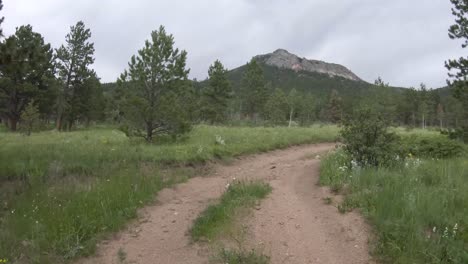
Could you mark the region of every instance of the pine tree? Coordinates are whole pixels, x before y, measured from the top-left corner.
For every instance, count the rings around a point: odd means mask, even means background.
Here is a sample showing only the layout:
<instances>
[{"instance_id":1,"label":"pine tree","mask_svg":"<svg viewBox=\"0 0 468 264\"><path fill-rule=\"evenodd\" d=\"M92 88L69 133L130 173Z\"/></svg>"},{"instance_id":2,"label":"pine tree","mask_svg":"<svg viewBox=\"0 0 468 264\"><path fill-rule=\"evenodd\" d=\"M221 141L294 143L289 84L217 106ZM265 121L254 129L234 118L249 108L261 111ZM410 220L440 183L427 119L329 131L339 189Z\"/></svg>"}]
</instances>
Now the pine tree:
<instances>
[{"instance_id":1,"label":"pine tree","mask_svg":"<svg viewBox=\"0 0 468 264\"><path fill-rule=\"evenodd\" d=\"M328 104L326 108L327 113L326 111L328 121L333 123L337 123L342 120L342 100L340 96L339 98L338 91L336 90L332 90L332 92L331 92L328 100Z\"/></svg>"},{"instance_id":2,"label":"pine tree","mask_svg":"<svg viewBox=\"0 0 468 264\"><path fill-rule=\"evenodd\" d=\"M224 122L228 118L227 113L229 101L232 96L232 91L230 82L227 77L227 71L219 60L216 60L213 65L210 66L208 72L209 77L208 84L202 91L202 110L204 119L212 124L216 123L220 123Z\"/></svg>"},{"instance_id":3,"label":"pine tree","mask_svg":"<svg viewBox=\"0 0 468 264\"><path fill-rule=\"evenodd\" d=\"M32 99L36 99L37 104L45 109L45 105L52 100L55 94L53 90L54 86L53 66L52 62L53 58L53 54L50 45L45 43L43 37L38 33L34 32L31 25L17 27L15 34L9 37L0 44L0 76L0 117L8 122L8 126L12 131L16 131L18 122L21 114L26 106Z\"/></svg>"},{"instance_id":4,"label":"pine tree","mask_svg":"<svg viewBox=\"0 0 468 264\"><path fill-rule=\"evenodd\" d=\"M255 121L258 114L262 113L267 99L267 94L266 83L264 77L263 71L254 58L246 65L246 70L242 79L241 98L242 96L241 104L242 104L240 112L245 114Z\"/></svg>"},{"instance_id":5,"label":"pine tree","mask_svg":"<svg viewBox=\"0 0 468 264\"><path fill-rule=\"evenodd\" d=\"M174 48L174 39L171 34L167 34L165 29L162 25L159 29L151 33L151 39L146 41L144 47L138 51L138 55L132 57L129 63L129 69L122 74L119 80L119 85L125 90L124 114L126 119L136 134L142 136L150 143L153 139L154 135L165 134L169 134L175 136L188 132L190 128L190 123L188 109L186 105L189 99L190 85L187 78L189 71L186 67L187 52Z\"/></svg>"},{"instance_id":6,"label":"pine tree","mask_svg":"<svg viewBox=\"0 0 468 264\"><path fill-rule=\"evenodd\" d=\"M453 60L449 60L444 64L449 71L449 77L448 84L455 88L454 96L462 102L464 110L464 124L462 125L466 127L468 138L468 81L467 77L468 71L468 57L463 57ZM458 39L462 40L462 48L468 47L468 0L450 0L454 6L452 9L452 13L455 17L455 24L449 27L449 37L452 39Z\"/></svg>"},{"instance_id":7,"label":"pine tree","mask_svg":"<svg viewBox=\"0 0 468 264\"><path fill-rule=\"evenodd\" d=\"M58 130L62 130L64 118L68 123L68 129L70 129L78 117L83 107L81 103L86 102L86 98L79 98L87 94L82 90L86 90L86 82L91 78L97 78L94 70L89 68L94 62L93 53L94 55L94 44L88 41L91 37L91 32L81 20L75 26L70 27L70 33L66 35L66 44L56 50L57 64L58 74L62 83L62 89L60 90L59 101L57 101L57 121L56 125Z\"/></svg>"},{"instance_id":8,"label":"pine tree","mask_svg":"<svg viewBox=\"0 0 468 264\"><path fill-rule=\"evenodd\" d=\"M288 113L288 104L286 96L281 89L275 89L273 93L269 96L265 105L265 109L264 114L265 118L273 124L278 125L284 124L286 117Z\"/></svg>"},{"instance_id":9,"label":"pine tree","mask_svg":"<svg viewBox=\"0 0 468 264\"><path fill-rule=\"evenodd\" d=\"M21 114L21 126L22 126L24 130L26 135L29 136L31 133L36 123L38 122L39 118L39 110L37 104L36 106L34 100L31 100L25 108Z\"/></svg>"},{"instance_id":10,"label":"pine tree","mask_svg":"<svg viewBox=\"0 0 468 264\"><path fill-rule=\"evenodd\" d=\"M4 21L4 17L0 17L0 37L3 37L3 32L1 26L2 22ZM0 12L3 8L2 0L0 0Z\"/></svg>"}]
</instances>

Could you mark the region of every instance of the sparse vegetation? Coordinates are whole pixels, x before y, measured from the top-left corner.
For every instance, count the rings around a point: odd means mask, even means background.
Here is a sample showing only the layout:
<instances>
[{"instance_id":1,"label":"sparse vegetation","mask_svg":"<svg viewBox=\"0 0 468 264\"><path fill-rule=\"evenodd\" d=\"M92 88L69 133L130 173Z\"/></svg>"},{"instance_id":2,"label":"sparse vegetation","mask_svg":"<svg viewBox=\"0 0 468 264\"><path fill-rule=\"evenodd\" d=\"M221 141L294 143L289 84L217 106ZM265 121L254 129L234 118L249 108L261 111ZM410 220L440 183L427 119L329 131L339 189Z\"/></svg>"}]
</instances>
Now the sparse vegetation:
<instances>
[{"instance_id":1,"label":"sparse vegetation","mask_svg":"<svg viewBox=\"0 0 468 264\"><path fill-rule=\"evenodd\" d=\"M268 256L259 253L254 250L248 251L249 252L242 251L222 249L219 254L218 258L217 259L220 263L239 264L266 264L270 263L270 259Z\"/></svg>"},{"instance_id":2,"label":"sparse vegetation","mask_svg":"<svg viewBox=\"0 0 468 264\"><path fill-rule=\"evenodd\" d=\"M238 220L239 214L243 213L244 209L254 206L256 201L262 199L271 192L271 188L268 184L259 182L246 182L234 180L232 183L228 184L225 192L220 199L219 203L209 206L195 221L190 232L193 240L197 241L201 239L213 240L223 234L227 229L232 228L233 220ZM241 258L246 257L245 255L239 255ZM231 254L231 257L236 256Z\"/></svg>"}]
</instances>

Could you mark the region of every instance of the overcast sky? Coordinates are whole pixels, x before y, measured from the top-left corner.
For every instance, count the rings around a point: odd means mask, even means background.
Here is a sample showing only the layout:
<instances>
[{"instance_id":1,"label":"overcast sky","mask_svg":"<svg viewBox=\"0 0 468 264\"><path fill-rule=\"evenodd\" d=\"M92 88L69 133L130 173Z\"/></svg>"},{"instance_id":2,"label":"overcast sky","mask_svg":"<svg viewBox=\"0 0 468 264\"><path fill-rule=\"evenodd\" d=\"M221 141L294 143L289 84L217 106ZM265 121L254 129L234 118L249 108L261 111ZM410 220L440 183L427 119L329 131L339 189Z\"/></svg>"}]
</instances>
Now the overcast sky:
<instances>
[{"instance_id":1,"label":"overcast sky","mask_svg":"<svg viewBox=\"0 0 468 264\"><path fill-rule=\"evenodd\" d=\"M240 0L140 0L126 1L104 0L4 0L2 15L6 17L3 26L5 35L12 34L17 26L29 24L56 48L62 44L70 26L82 19L92 31L92 40L95 44L95 60L94 68L103 82L114 81L126 67L130 57L141 47L152 31L163 25L175 38L176 46L188 52L188 65L191 69L191 78L205 79L209 65L216 59L220 59L230 70L244 64L254 55L269 53L281 47L302 57L342 64L370 83L379 76L392 85L408 87L424 82L430 87L444 86L446 77L445 60L466 55L466 50L461 49L461 42L449 40L447 30L454 20L450 12L451 5L449 0Z\"/></svg>"}]
</instances>

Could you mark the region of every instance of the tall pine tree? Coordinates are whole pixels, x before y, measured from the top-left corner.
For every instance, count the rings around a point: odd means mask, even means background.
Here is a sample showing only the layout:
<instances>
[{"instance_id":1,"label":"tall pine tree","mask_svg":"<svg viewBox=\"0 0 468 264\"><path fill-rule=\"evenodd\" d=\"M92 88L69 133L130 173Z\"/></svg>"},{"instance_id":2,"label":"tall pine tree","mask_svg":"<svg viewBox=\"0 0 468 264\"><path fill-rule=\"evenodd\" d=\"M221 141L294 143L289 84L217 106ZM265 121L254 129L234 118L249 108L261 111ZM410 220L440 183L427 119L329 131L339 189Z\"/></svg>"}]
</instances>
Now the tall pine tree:
<instances>
[{"instance_id":1,"label":"tall pine tree","mask_svg":"<svg viewBox=\"0 0 468 264\"><path fill-rule=\"evenodd\" d=\"M90 93L86 93L87 88L87 81L91 78L97 78L95 72L90 67L94 62L94 44L89 41L91 37L91 32L81 20L76 25L71 27L70 33L66 35L66 44L56 50L58 75L62 83L62 87L56 104L57 110L57 121L56 126L59 131L64 128L64 121L68 121L68 129L71 129L72 125L80 116L83 112L83 108L88 108L85 104L90 101L86 97Z\"/></svg>"},{"instance_id":2,"label":"tall pine tree","mask_svg":"<svg viewBox=\"0 0 468 264\"><path fill-rule=\"evenodd\" d=\"M202 114L204 119L212 124L217 123L221 123L225 121L228 117L227 113L229 101L232 96L232 91L230 82L227 76L227 71L219 60L216 60L213 65L210 66L208 72L209 77L208 84L203 90L202 95Z\"/></svg>"},{"instance_id":3,"label":"tall pine tree","mask_svg":"<svg viewBox=\"0 0 468 264\"><path fill-rule=\"evenodd\" d=\"M242 79L241 98L241 110L240 112L246 115L251 119L256 120L258 115L263 112L266 101L268 97L264 75L263 71L254 58L246 65L246 70Z\"/></svg>"},{"instance_id":4,"label":"tall pine tree","mask_svg":"<svg viewBox=\"0 0 468 264\"><path fill-rule=\"evenodd\" d=\"M0 76L0 117L5 120L12 131L16 131L21 115L26 106L31 100L35 99L38 106L45 109L47 104L55 94L53 90L54 85L53 66L53 54L50 45L45 43L43 37L38 33L34 32L31 25L17 27L15 34L9 37L0 44Z\"/></svg>"},{"instance_id":5,"label":"tall pine tree","mask_svg":"<svg viewBox=\"0 0 468 264\"><path fill-rule=\"evenodd\" d=\"M454 94L462 103L464 110L464 115L463 126L465 127L466 137L468 141L468 78L467 80L468 72L468 57L462 57L458 59L449 60L445 63L446 67L449 71L449 77L448 84L453 87L455 92ZM468 47L468 0L450 0L454 6L452 9L452 13L455 17L455 23L449 29L449 37L452 39L458 39L462 40L462 49Z\"/></svg>"},{"instance_id":6,"label":"tall pine tree","mask_svg":"<svg viewBox=\"0 0 468 264\"><path fill-rule=\"evenodd\" d=\"M165 29L162 25L159 29L151 33L151 39L146 41L144 47L138 51L138 55L132 57L129 63L129 69L122 74L119 80L119 84L125 92L124 109L125 119L129 122L132 132L144 137L148 142L152 142L154 135L165 134L169 134L175 136L187 132L190 128L190 123L186 97L190 91L187 78L189 71L186 67L187 52L174 48L174 39L171 34L167 34Z\"/></svg>"}]
</instances>

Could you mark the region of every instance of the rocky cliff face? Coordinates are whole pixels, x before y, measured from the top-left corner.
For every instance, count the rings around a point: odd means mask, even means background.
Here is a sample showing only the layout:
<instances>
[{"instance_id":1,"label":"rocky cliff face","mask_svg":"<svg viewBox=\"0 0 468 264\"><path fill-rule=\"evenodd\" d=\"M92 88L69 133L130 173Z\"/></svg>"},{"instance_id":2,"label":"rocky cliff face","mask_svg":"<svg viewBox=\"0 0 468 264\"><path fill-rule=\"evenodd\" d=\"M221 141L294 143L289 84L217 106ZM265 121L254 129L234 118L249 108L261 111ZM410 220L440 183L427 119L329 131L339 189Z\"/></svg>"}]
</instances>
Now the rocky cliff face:
<instances>
[{"instance_id":1,"label":"rocky cliff face","mask_svg":"<svg viewBox=\"0 0 468 264\"><path fill-rule=\"evenodd\" d=\"M361 81L361 79L347 68L341 65L315 60L309 60L305 58L301 58L296 55L292 54L287 51L283 49L278 49L272 53L261 55L256 56L255 59L259 62L264 63L268 65L277 67L291 69L297 71L302 71L315 72L325 74L327 74L332 77L339 76L348 79L357 81Z\"/></svg>"}]
</instances>

